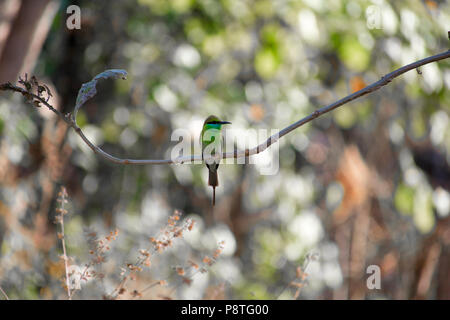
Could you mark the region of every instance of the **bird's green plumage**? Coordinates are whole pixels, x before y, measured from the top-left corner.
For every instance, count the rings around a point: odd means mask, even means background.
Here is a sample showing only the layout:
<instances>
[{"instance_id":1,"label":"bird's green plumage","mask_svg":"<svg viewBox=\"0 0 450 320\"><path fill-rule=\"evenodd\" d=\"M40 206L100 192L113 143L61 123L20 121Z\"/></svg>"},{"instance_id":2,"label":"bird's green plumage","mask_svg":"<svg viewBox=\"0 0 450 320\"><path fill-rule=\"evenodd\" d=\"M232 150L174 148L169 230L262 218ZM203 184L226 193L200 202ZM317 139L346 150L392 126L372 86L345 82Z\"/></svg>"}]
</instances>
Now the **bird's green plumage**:
<instances>
[{"instance_id":1,"label":"bird's green plumage","mask_svg":"<svg viewBox=\"0 0 450 320\"><path fill-rule=\"evenodd\" d=\"M210 155L214 155L218 152L220 152L223 142L223 138L221 134L222 125L231 123L226 121L221 121L218 117L211 115L204 122L200 137L200 141L202 148L202 157L208 158ZM208 186L209 185L213 187L213 206L215 203L215 189L218 185L217 171L219 164L220 160L217 161L211 160L205 164L208 168L209 172ZM214 143L214 145L210 145Z\"/></svg>"},{"instance_id":2,"label":"bird's green plumage","mask_svg":"<svg viewBox=\"0 0 450 320\"><path fill-rule=\"evenodd\" d=\"M220 130L222 125L223 124L218 123L214 123L208 124L208 122L205 126L206 129L216 129Z\"/></svg>"}]
</instances>

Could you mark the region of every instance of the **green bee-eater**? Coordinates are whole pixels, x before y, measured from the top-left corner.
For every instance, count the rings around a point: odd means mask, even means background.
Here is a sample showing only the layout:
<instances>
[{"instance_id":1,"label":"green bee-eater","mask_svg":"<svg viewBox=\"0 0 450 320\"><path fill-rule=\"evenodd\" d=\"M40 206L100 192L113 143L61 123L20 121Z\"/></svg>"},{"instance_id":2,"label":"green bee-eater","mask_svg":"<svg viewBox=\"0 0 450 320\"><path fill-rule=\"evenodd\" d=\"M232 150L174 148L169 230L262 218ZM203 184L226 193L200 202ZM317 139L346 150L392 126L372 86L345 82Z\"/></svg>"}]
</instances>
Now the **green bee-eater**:
<instances>
[{"instance_id":1,"label":"green bee-eater","mask_svg":"<svg viewBox=\"0 0 450 320\"><path fill-rule=\"evenodd\" d=\"M222 151L223 138L221 134L222 125L227 124L231 124L231 122L223 121L219 120L219 118L211 114L204 122L200 137L200 141L202 148L202 159L210 156L219 155ZM212 205L215 206L215 189L218 185L218 179L217 170L221 159L213 159L211 160L206 160L206 165L209 171L208 185L213 187L213 192Z\"/></svg>"}]
</instances>

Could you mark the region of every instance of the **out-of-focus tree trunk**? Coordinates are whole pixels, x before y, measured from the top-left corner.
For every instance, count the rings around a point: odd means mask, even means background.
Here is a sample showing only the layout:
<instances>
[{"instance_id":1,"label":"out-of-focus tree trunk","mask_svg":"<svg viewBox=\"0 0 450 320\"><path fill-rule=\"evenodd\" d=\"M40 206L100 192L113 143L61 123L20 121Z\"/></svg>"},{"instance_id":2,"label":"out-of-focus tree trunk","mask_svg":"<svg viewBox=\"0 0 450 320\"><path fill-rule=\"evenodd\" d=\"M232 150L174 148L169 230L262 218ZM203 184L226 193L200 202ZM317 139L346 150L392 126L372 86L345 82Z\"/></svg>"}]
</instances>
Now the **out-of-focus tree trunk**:
<instances>
[{"instance_id":1,"label":"out-of-focus tree trunk","mask_svg":"<svg viewBox=\"0 0 450 320\"><path fill-rule=\"evenodd\" d=\"M19 76L25 73L32 73L42 49L52 23L60 4L60 0L0 0L0 83L9 82L15 82ZM16 179L33 179L33 173L38 176L40 171L44 178L39 180L42 186L42 197L39 202L39 210L33 218L33 229L24 228L17 219L18 215L5 206L0 206L0 218L4 217L4 220L0 221L0 227L5 221L10 225L17 226L18 230L39 249L48 250L53 246L54 238L52 227L48 214L50 205L53 198L55 183L61 176L61 171L67 161L68 157L59 157L67 128L61 121L58 125L56 119L39 110L45 119L42 136L30 144L30 150L34 150L39 155L38 160L29 167L22 167L12 164L3 152L2 159L3 164L0 176L4 176L9 173L11 178L9 182L13 184ZM50 82L46 85L52 88L52 94L56 98L52 103L59 110L58 94ZM2 177L0 182L7 184L9 180ZM70 150L65 146L63 153L67 155ZM46 80L38 79L41 84ZM2 147L6 149L7 145L3 143ZM0 235L5 234L0 229ZM55 136L59 137L55 142Z\"/></svg>"},{"instance_id":2,"label":"out-of-focus tree trunk","mask_svg":"<svg viewBox=\"0 0 450 320\"><path fill-rule=\"evenodd\" d=\"M415 278L412 284L411 299L449 299L449 286L448 281L450 277L448 273L450 244L450 217L446 217L438 221L434 230L424 241L422 248L417 257L415 267Z\"/></svg>"},{"instance_id":3,"label":"out-of-focus tree trunk","mask_svg":"<svg viewBox=\"0 0 450 320\"><path fill-rule=\"evenodd\" d=\"M0 9L4 8L8 11L1 15L5 15L0 24L0 83L16 81L19 75L25 73L29 73L33 70L42 47L47 36L48 31L59 6L59 1L55 0L5 0L0 2Z\"/></svg>"},{"instance_id":4,"label":"out-of-focus tree trunk","mask_svg":"<svg viewBox=\"0 0 450 320\"><path fill-rule=\"evenodd\" d=\"M437 290L437 299L442 300L450 300L450 271L449 273L450 267L450 244L447 244L443 249L439 263L438 269L437 285L438 289Z\"/></svg>"},{"instance_id":5,"label":"out-of-focus tree trunk","mask_svg":"<svg viewBox=\"0 0 450 320\"><path fill-rule=\"evenodd\" d=\"M0 0L0 57L3 50L4 46L9 34L14 20L20 8L21 0Z\"/></svg>"}]
</instances>

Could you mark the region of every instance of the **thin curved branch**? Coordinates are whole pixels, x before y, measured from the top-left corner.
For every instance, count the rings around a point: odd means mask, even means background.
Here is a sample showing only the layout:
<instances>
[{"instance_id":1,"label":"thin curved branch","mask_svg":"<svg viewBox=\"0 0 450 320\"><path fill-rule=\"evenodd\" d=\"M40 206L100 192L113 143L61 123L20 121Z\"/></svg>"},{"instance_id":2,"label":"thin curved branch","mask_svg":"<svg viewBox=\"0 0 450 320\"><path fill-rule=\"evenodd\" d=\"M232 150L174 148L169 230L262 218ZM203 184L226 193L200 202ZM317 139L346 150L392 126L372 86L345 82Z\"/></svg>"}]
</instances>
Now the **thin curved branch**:
<instances>
[{"instance_id":1,"label":"thin curved branch","mask_svg":"<svg viewBox=\"0 0 450 320\"><path fill-rule=\"evenodd\" d=\"M243 151L246 156L257 154L263 151L273 143L282 137L299 127L313 120L318 117L335 109L351 101L377 90L386 85L395 78L409 71L420 67L429 63L446 59L450 57L450 50L433 56L431 56L402 67L386 75L381 77L381 79L369 85L364 88L345 97L333 103L319 109L287 127L283 129L277 134L271 137L265 142L252 149ZM227 153L225 158L233 157L233 153ZM238 152L237 157L243 156Z\"/></svg>"},{"instance_id":2,"label":"thin curved branch","mask_svg":"<svg viewBox=\"0 0 450 320\"><path fill-rule=\"evenodd\" d=\"M6 300L10 300L8 296L2 288L0 285L0 292L2 293Z\"/></svg>"},{"instance_id":3,"label":"thin curved branch","mask_svg":"<svg viewBox=\"0 0 450 320\"><path fill-rule=\"evenodd\" d=\"M230 158L239 158L248 157L262 152L285 135L320 116L354 100L377 90L386 85L394 79L407 72L430 63L446 59L450 57L450 50L425 58L402 67L384 76L379 80L369 85L362 89L326 106L318 109L309 115L281 130L276 134L269 137L266 141L251 149L247 149L233 152L223 153L221 159ZM97 154L111 162L125 165L166 164L188 163L198 161L202 162L210 159L208 158L202 159L202 155L195 155L179 157L173 160L169 159L158 160L142 159L123 159L111 155L92 143L85 135L76 122L75 116L68 114L65 115L51 106L43 97L30 92L22 88L8 83L0 84L0 90L8 90L18 92L25 96L28 100L32 99L37 100L55 113L71 127L72 127L87 145ZM78 107L73 114L75 115Z\"/></svg>"}]
</instances>

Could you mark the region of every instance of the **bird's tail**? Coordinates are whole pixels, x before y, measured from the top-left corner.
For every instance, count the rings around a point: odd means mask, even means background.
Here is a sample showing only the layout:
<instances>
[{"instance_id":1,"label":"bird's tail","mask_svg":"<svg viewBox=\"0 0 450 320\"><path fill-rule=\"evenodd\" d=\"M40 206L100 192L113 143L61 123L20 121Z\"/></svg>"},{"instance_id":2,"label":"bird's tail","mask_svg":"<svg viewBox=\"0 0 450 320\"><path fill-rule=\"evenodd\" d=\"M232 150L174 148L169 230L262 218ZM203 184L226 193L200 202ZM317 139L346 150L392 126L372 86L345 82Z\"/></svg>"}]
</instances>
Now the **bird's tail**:
<instances>
[{"instance_id":1,"label":"bird's tail","mask_svg":"<svg viewBox=\"0 0 450 320\"><path fill-rule=\"evenodd\" d=\"M209 174L208 185L212 186L213 188L213 193L212 204L214 207L215 203L215 189L218 185L218 179L217 170L209 170Z\"/></svg>"}]
</instances>

